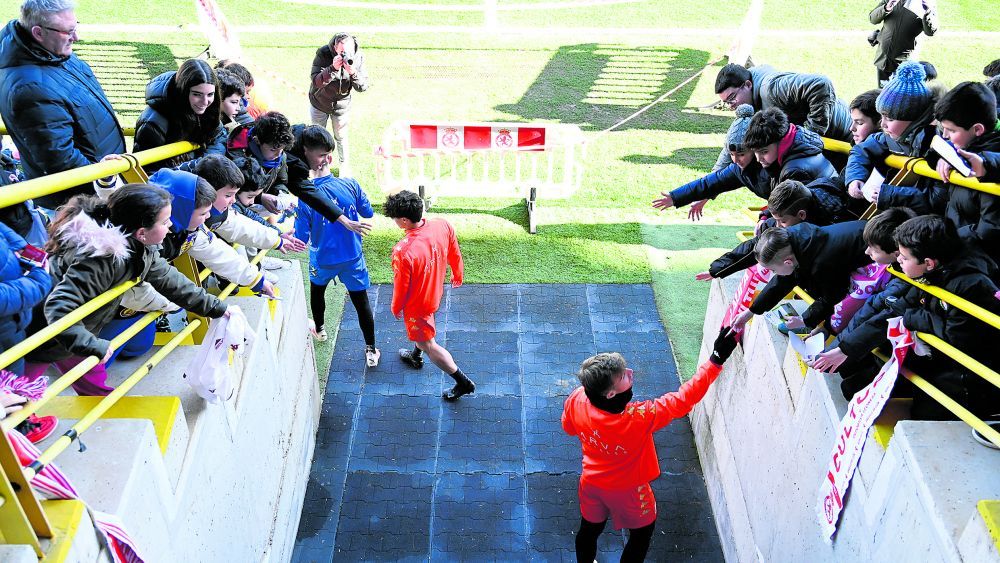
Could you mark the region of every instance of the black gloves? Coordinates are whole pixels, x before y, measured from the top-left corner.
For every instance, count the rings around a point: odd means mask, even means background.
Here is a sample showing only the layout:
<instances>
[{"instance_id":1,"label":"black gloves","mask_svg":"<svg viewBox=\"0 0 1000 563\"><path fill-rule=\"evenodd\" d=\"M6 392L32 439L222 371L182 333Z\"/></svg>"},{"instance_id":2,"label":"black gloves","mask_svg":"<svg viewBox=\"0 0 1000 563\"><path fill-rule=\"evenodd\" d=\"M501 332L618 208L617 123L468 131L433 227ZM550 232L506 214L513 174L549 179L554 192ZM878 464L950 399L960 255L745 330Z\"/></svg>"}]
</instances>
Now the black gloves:
<instances>
[{"instance_id":1,"label":"black gloves","mask_svg":"<svg viewBox=\"0 0 1000 563\"><path fill-rule=\"evenodd\" d=\"M716 339L713 346L713 351L709 359L717 365L722 366L731 355L737 345L737 334L728 327L723 327L720 331L719 335Z\"/></svg>"}]
</instances>

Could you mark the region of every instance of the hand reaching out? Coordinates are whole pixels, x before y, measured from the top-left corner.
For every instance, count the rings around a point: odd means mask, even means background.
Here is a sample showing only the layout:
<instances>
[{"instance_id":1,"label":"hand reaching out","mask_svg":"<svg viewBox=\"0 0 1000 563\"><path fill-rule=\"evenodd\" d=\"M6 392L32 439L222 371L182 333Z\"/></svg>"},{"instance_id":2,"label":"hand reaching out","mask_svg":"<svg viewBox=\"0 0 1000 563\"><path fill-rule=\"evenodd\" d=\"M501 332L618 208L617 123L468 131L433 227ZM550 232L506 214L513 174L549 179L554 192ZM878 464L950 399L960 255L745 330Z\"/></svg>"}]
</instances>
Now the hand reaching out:
<instances>
[{"instance_id":1,"label":"hand reaching out","mask_svg":"<svg viewBox=\"0 0 1000 563\"><path fill-rule=\"evenodd\" d=\"M338 220L343 226L349 230L362 236L368 235L372 227L370 224L352 220L343 215L342 214Z\"/></svg>"},{"instance_id":2,"label":"hand reaching out","mask_svg":"<svg viewBox=\"0 0 1000 563\"><path fill-rule=\"evenodd\" d=\"M660 210L664 210L674 206L674 203L672 198L668 192L661 192L662 197L653 201L652 204L653 207Z\"/></svg>"},{"instance_id":3,"label":"hand reaching out","mask_svg":"<svg viewBox=\"0 0 1000 563\"><path fill-rule=\"evenodd\" d=\"M290 252L302 252L306 250L307 246L304 242L296 238L290 233L284 233L280 236L283 241L279 249L284 255Z\"/></svg>"},{"instance_id":4,"label":"hand reaching out","mask_svg":"<svg viewBox=\"0 0 1000 563\"><path fill-rule=\"evenodd\" d=\"M709 281L713 279L713 278L709 271L703 271L695 274L695 280L700 281Z\"/></svg>"},{"instance_id":5,"label":"hand reaching out","mask_svg":"<svg viewBox=\"0 0 1000 563\"><path fill-rule=\"evenodd\" d=\"M699 201L692 204L689 210L688 218L693 221L699 221L703 216L703 210L705 206L709 200L705 199Z\"/></svg>"}]
</instances>

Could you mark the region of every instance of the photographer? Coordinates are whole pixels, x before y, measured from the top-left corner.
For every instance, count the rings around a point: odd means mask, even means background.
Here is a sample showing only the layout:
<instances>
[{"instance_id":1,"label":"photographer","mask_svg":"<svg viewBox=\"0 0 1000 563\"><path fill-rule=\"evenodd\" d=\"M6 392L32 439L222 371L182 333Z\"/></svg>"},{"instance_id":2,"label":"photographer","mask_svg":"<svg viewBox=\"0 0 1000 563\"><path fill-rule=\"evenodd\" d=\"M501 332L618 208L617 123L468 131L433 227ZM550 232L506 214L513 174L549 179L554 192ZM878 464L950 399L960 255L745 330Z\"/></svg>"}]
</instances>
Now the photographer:
<instances>
[{"instance_id":1,"label":"photographer","mask_svg":"<svg viewBox=\"0 0 1000 563\"><path fill-rule=\"evenodd\" d=\"M936 0L880 0L879 4L870 12L870 22L874 25L882 24L881 30L869 36L869 42L879 50L874 63L877 70L878 86L883 88L901 62L908 58L915 49L917 38L921 33L931 36L938 30L938 24L936 10Z\"/></svg>"},{"instance_id":2,"label":"photographer","mask_svg":"<svg viewBox=\"0 0 1000 563\"><path fill-rule=\"evenodd\" d=\"M360 50L356 38L346 33L335 34L329 44L318 49L312 64L309 95L311 122L324 128L330 117L340 163L338 173L340 177L349 176L347 130L352 89L361 92L366 91L369 85L363 62L363 55Z\"/></svg>"}]
</instances>

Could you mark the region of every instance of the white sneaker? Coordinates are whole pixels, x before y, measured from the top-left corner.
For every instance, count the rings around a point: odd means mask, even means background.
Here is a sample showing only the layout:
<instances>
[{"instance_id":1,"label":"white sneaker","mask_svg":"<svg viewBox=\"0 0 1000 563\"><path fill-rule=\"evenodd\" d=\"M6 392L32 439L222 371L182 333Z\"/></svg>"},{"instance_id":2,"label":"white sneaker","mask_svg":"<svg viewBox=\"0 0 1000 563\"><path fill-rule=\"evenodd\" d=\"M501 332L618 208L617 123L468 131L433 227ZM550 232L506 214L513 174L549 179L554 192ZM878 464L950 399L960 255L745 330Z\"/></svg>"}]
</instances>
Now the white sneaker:
<instances>
[{"instance_id":1,"label":"white sneaker","mask_svg":"<svg viewBox=\"0 0 1000 563\"><path fill-rule=\"evenodd\" d=\"M366 346L366 352L365 350L366 359L366 363L367 367L376 367L379 362L381 353L376 347L372 346Z\"/></svg>"},{"instance_id":2,"label":"white sneaker","mask_svg":"<svg viewBox=\"0 0 1000 563\"><path fill-rule=\"evenodd\" d=\"M325 326L321 325L317 331L314 320L310 319L308 321L308 329L310 333L316 341L321 342L325 342L328 338Z\"/></svg>"},{"instance_id":3,"label":"white sneaker","mask_svg":"<svg viewBox=\"0 0 1000 563\"><path fill-rule=\"evenodd\" d=\"M273 258L269 256L265 256L261 261L260 266L265 270L279 270L284 268L290 263L286 260L277 258Z\"/></svg>"}]
</instances>

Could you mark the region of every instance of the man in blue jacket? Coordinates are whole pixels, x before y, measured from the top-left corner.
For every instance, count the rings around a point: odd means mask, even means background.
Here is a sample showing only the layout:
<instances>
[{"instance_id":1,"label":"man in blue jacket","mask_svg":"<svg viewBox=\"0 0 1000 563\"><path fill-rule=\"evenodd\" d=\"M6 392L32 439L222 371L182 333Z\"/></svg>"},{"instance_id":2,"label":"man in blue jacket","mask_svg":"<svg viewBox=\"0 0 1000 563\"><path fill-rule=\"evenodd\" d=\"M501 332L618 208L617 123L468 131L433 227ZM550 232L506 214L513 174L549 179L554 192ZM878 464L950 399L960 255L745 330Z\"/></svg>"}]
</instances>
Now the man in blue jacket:
<instances>
[{"instance_id":1,"label":"man in blue jacket","mask_svg":"<svg viewBox=\"0 0 1000 563\"><path fill-rule=\"evenodd\" d=\"M90 67L72 52L74 43L78 40L76 18L70 0L27 0L21 5L21 18L9 22L0 32L0 115L20 152L26 177L30 179L98 162L106 155L125 152L124 136L113 109ZM34 199L35 203L53 210L73 195L91 190L89 184Z\"/></svg>"}]
</instances>

